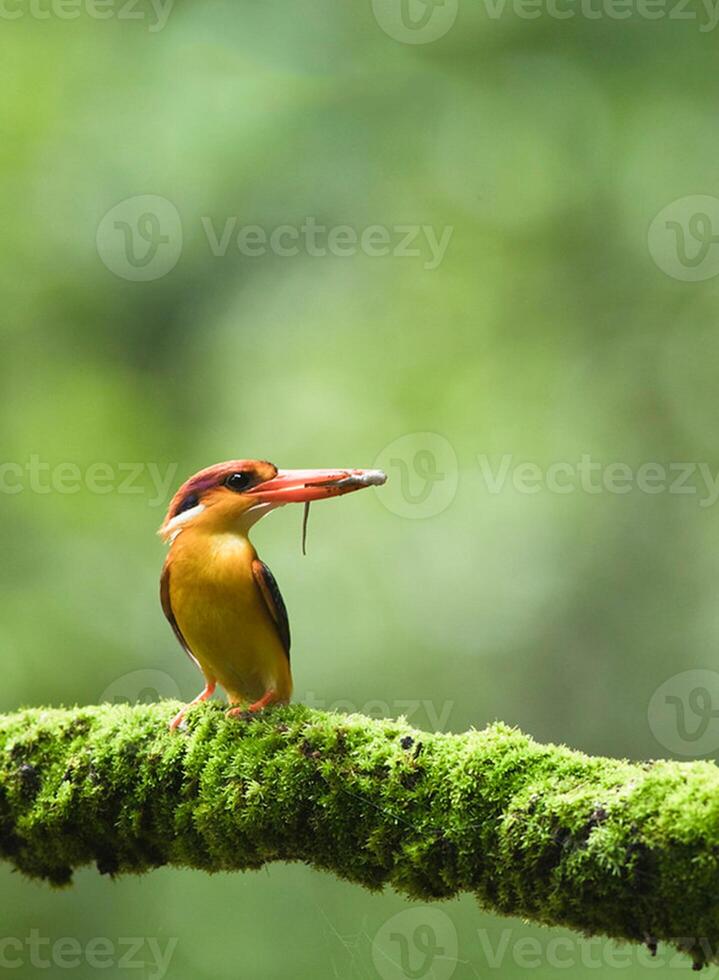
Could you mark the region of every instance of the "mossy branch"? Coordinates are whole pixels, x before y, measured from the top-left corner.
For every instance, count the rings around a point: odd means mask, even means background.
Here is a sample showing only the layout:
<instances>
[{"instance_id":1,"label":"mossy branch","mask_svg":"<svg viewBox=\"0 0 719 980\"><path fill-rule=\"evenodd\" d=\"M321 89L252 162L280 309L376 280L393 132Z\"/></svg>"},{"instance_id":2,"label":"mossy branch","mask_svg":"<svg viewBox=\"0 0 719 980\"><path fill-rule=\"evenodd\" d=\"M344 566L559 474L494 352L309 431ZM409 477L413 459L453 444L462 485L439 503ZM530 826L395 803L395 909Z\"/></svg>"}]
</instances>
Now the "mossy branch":
<instances>
[{"instance_id":1,"label":"mossy branch","mask_svg":"<svg viewBox=\"0 0 719 980\"><path fill-rule=\"evenodd\" d=\"M485 909L650 945L664 939L685 950L697 967L719 956L719 771L713 763L659 761L639 764L586 756L563 747L540 745L503 723L457 735L424 733L404 723L315 711L299 705L274 709L248 719L226 719L220 705L202 705L190 713L187 733L169 733L166 724L178 706L173 701L151 705L27 710L0 718L0 856L26 874L59 885L69 883L73 869L94 863L102 874L140 873L162 865L221 871L253 869L273 860L300 861L373 889L388 884L414 899L441 899L472 891Z\"/></svg>"}]
</instances>

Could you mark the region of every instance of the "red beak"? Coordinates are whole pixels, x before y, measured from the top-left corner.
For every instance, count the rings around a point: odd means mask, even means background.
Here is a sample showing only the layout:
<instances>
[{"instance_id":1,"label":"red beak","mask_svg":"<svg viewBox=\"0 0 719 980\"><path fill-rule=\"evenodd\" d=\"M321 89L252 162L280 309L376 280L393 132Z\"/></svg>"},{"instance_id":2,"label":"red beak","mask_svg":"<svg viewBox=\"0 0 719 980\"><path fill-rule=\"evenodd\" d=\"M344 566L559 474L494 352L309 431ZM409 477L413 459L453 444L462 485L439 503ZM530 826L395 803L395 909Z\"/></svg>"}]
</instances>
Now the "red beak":
<instances>
[{"instance_id":1,"label":"red beak","mask_svg":"<svg viewBox=\"0 0 719 980\"><path fill-rule=\"evenodd\" d=\"M345 494L369 486L378 486L385 483L387 477L382 471L376 470L346 469L315 469L301 470L279 470L275 477L247 491L247 495L251 495L263 503L281 504L293 502L309 502Z\"/></svg>"}]
</instances>

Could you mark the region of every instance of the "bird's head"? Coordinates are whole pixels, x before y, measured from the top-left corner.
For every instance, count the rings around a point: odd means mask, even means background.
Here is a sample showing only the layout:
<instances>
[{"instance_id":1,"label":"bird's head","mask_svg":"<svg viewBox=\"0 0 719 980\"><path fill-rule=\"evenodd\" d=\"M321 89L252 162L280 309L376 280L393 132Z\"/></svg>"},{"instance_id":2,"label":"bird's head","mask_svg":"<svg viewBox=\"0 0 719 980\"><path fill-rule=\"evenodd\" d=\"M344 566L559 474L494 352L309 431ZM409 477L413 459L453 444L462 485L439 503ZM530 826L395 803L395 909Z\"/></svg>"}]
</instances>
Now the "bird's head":
<instances>
[{"instance_id":1,"label":"bird's head","mask_svg":"<svg viewBox=\"0 0 719 980\"><path fill-rule=\"evenodd\" d=\"M307 503L345 494L368 486L384 484L385 474L377 470L339 469L278 470L276 466L266 461L241 459L219 463L198 472L184 483L174 495L159 533L165 541L171 541L186 527L198 527L211 532L244 534L259 519L270 511L287 503L302 502Z\"/></svg>"}]
</instances>

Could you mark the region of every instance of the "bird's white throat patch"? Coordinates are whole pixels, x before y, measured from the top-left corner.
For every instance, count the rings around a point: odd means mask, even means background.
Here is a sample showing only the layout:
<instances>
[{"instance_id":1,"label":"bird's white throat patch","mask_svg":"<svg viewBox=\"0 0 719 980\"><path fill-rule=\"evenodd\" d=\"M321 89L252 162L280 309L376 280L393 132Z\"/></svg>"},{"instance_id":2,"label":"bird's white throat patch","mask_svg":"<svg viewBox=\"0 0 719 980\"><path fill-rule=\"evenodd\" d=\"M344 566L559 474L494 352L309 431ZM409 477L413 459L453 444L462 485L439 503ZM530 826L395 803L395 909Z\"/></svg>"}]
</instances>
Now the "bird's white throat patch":
<instances>
[{"instance_id":1,"label":"bird's white throat patch","mask_svg":"<svg viewBox=\"0 0 719 980\"><path fill-rule=\"evenodd\" d=\"M183 530L183 526L189 521L198 516L205 510L205 505L200 503L193 507L181 512L174 517L163 527L162 532L163 537L170 543L174 541L178 534Z\"/></svg>"}]
</instances>

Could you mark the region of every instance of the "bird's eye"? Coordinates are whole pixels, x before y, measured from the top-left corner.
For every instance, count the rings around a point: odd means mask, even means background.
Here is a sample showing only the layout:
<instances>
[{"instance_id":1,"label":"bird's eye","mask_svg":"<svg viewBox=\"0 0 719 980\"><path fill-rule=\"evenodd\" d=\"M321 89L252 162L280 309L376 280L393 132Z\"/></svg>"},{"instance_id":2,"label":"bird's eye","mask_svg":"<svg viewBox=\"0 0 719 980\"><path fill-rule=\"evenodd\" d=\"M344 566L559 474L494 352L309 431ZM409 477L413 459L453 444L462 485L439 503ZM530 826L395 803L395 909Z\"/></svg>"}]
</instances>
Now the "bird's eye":
<instances>
[{"instance_id":1,"label":"bird's eye","mask_svg":"<svg viewBox=\"0 0 719 980\"><path fill-rule=\"evenodd\" d=\"M236 492L242 492L248 487L251 481L251 477L250 474L242 472L236 472L227 476L224 482L228 488Z\"/></svg>"}]
</instances>

